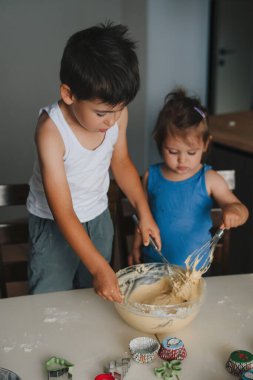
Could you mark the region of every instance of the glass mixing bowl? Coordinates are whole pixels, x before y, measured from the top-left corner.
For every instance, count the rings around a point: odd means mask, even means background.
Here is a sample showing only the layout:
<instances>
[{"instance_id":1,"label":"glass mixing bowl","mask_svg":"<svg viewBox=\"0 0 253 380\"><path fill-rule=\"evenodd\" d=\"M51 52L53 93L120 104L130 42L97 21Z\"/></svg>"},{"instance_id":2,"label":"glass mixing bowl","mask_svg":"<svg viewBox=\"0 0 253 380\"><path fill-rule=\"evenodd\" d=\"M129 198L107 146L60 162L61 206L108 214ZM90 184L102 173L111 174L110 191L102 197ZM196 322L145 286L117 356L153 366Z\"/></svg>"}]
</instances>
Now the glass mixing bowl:
<instances>
[{"instance_id":1,"label":"glass mixing bowl","mask_svg":"<svg viewBox=\"0 0 253 380\"><path fill-rule=\"evenodd\" d=\"M151 334L160 334L169 333L180 330L186 326L195 318L199 311L204 298L206 283L204 279L200 278L195 288L196 294L188 299L190 300L175 304L158 305L141 303L131 301L131 296L139 286L155 284L165 276L169 276L163 263L149 263L147 264L139 264L124 268L116 273L118 280L121 292L124 297L124 301L122 304L114 303L116 309L123 320L136 329ZM184 269L171 265L176 278L178 272L185 273Z\"/></svg>"}]
</instances>

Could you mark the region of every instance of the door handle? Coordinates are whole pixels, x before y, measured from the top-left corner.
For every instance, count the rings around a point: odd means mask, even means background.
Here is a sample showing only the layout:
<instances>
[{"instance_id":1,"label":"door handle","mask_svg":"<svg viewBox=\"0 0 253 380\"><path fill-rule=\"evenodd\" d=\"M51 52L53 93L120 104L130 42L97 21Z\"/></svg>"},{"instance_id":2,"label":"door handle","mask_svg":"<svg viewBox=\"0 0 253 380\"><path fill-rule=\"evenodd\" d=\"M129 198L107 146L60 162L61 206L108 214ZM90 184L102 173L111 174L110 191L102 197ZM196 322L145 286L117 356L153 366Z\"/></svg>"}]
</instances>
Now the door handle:
<instances>
[{"instance_id":1,"label":"door handle","mask_svg":"<svg viewBox=\"0 0 253 380\"><path fill-rule=\"evenodd\" d=\"M232 49L221 48L218 50L218 54L221 56L229 55L237 53L236 52L236 50Z\"/></svg>"}]
</instances>

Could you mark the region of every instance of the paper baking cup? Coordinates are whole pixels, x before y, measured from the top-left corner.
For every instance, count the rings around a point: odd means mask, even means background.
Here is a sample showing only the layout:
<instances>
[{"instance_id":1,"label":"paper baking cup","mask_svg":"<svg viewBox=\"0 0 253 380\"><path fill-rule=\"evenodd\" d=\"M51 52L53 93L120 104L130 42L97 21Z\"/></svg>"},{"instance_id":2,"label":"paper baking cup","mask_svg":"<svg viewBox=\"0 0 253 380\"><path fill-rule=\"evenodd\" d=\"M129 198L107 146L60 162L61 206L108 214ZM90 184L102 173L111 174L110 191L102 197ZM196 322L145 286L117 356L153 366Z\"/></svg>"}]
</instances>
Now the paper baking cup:
<instances>
[{"instance_id":1,"label":"paper baking cup","mask_svg":"<svg viewBox=\"0 0 253 380\"><path fill-rule=\"evenodd\" d=\"M158 352L159 357L164 360L168 361L175 360L184 360L187 355L187 353L183 343L182 340L179 339L175 337L168 337L163 340L160 348Z\"/></svg>"},{"instance_id":2,"label":"paper baking cup","mask_svg":"<svg viewBox=\"0 0 253 380\"><path fill-rule=\"evenodd\" d=\"M246 372L241 375L240 380L246 380L253 379L253 369L251 370L250 370Z\"/></svg>"},{"instance_id":3,"label":"paper baking cup","mask_svg":"<svg viewBox=\"0 0 253 380\"><path fill-rule=\"evenodd\" d=\"M140 363L147 363L152 361L156 356L158 352L160 346L157 340L154 339L149 337L137 337L130 341L129 345L129 349L133 359L137 362Z\"/></svg>"},{"instance_id":4,"label":"paper baking cup","mask_svg":"<svg viewBox=\"0 0 253 380\"><path fill-rule=\"evenodd\" d=\"M238 350L231 353L226 365L227 371L236 376L239 376L252 369L253 369L253 354L247 351L242 350Z\"/></svg>"}]
</instances>

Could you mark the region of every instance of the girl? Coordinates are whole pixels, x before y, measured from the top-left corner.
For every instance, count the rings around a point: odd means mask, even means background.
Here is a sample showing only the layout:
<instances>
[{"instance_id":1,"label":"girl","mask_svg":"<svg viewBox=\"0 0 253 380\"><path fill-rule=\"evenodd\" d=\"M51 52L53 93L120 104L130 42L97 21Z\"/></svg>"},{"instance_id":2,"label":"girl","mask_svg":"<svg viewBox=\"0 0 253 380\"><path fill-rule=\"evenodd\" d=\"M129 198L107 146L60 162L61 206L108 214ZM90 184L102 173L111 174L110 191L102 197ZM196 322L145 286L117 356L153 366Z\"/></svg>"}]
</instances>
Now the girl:
<instances>
[{"instance_id":1,"label":"girl","mask_svg":"<svg viewBox=\"0 0 253 380\"><path fill-rule=\"evenodd\" d=\"M159 115L153 134L159 152L164 162L149 166L143 177L143 184L153 216L160 230L162 245L162 252L169 262L176 265L185 266L185 261L189 254L201 246L211 238L210 230L212 226L210 212L214 199L222 209L223 221L221 228L229 229L244 224L248 217L248 210L230 190L224 179L208 165L202 163L202 159L207 150L211 138L208 128L207 112L198 99L187 97L183 89L178 89L166 96L164 106ZM159 256L151 246L141 247L141 236L136 229L132 252L128 258L129 265L142 262L155 262L160 261Z\"/></svg>"}]
</instances>

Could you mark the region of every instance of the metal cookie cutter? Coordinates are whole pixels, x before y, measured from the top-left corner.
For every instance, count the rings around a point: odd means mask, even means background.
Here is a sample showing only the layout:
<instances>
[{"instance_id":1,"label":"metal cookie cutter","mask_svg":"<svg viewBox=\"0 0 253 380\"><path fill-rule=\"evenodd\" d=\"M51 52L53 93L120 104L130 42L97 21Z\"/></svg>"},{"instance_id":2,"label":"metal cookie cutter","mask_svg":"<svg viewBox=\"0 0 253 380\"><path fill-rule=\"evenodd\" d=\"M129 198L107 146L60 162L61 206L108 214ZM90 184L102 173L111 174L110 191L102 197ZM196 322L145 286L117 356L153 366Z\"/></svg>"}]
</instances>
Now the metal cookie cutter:
<instances>
[{"instance_id":1,"label":"metal cookie cutter","mask_svg":"<svg viewBox=\"0 0 253 380\"><path fill-rule=\"evenodd\" d=\"M132 360L128 357L126 358L122 358L115 360L110 361L104 368L105 372L107 373L111 373L115 380L123 380L130 366L130 361Z\"/></svg>"},{"instance_id":2,"label":"metal cookie cutter","mask_svg":"<svg viewBox=\"0 0 253 380\"><path fill-rule=\"evenodd\" d=\"M18 375L13 372L9 370L4 368L0 368L0 379L3 380L21 380L21 379Z\"/></svg>"},{"instance_id":3,"label":"metal cookie cutter","mask_svg":"<svg viewBox=\"0 0 253 380\"><path fill-rule=\"evenodd\" d=\"M51 357L46 363L46 367L48 374L48 379L55 378L59 378L65 375L66 374L68 379L72 379L74 365L66 360L61 358Z\"/></svg>"}]
</instances>

